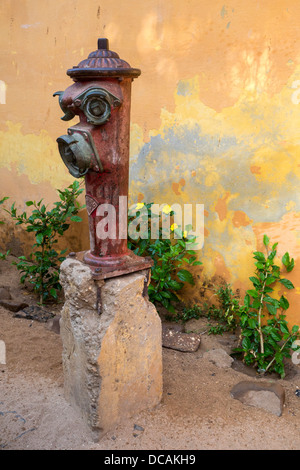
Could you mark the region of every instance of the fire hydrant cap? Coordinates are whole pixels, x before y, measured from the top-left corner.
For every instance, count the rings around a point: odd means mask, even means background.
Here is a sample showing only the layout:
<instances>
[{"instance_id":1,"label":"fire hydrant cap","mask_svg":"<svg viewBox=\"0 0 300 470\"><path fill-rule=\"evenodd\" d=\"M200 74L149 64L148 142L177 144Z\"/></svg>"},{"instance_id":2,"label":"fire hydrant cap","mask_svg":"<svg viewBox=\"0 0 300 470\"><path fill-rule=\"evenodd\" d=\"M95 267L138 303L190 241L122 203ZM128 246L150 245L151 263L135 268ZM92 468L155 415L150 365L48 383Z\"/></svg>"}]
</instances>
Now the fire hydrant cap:
<instances>
[{"instance_id":1,"label":"fire hydrant cap","mask_svg":"<svg viewBox=\"0 0 300 470\"><path fill-rule=\"evenodd\" d=\"M133 68L125 61L121 59L117 53L109 50L109 46L108 39L104 38L98 38L98 49L95 51L90 53L87 59L82 61L71 69L67 70L67 74L76 81L82 79L93 79L99 77L129 77L134 78L138 77L141 73L140 69Z\"/></svg>"}]
</instances>

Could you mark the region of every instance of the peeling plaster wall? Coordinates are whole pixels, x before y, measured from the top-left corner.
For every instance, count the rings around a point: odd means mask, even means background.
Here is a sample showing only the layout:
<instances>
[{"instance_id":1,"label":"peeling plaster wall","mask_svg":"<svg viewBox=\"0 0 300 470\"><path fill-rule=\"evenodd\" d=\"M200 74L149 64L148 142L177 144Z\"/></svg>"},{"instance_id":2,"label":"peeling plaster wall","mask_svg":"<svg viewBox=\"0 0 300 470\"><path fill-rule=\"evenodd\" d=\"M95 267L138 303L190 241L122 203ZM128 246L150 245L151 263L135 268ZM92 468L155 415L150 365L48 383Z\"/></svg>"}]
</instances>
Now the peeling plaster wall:
<instances>
[{"instance_id":1,"label":"peeling plaster wall","mask_svg":"<svg viewBox=\"0 0 300 470\"><path fill-rule=\"evenodd\" d=\"M131 128L130 202L183 203L204 204L205 210L204 248L198 252L204 268L197 268L198 282L196 288L186 290L186 296L197 298L204 278L213 279L219 276L243 291L250 286L248 278L253 274L252 251L262 248L262 238L265 232L278 245L280 257L287 250L295 258L296 268L288 276L297 288L288 294L290 322L300 324L300 255L299 232L300 203L299 196L300 160L299 156L300 100L300 5L298 0L213 1L195 0L150 0L140 1L90 0L84 3L74 0L3 0L0 4L1 19L0 104L0 147L1 197L8 194L22 210L27 199L43 197L51 202L55 200L55 190L73 181L59 158L55 139L66 132L66 123L60 121L60 109L52 94L69 86L70 81L65 72L96 48L97 37L108 37L111 48L134 67L141 68L143 74L133 82ZM88 248L87 227L75 227L71 240L73 249ZM16 230L14 236L25 249L27 241ZM7 245L8 227L1 243ZM75 243L76 229L81 233Z\"/></svg>"}]
</instances>

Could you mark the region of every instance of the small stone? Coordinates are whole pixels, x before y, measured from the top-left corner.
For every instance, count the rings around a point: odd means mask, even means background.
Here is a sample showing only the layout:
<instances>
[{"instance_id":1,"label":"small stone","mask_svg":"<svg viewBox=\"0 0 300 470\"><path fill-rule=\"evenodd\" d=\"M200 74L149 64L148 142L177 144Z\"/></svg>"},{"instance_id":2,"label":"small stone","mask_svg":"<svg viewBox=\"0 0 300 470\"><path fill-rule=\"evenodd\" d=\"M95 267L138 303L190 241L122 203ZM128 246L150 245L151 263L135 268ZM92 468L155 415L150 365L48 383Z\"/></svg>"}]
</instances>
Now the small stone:
<instances>
[{"instance_id":1,"label":"small stone","mask_svg":"<svg viewBox=\"0 0 300 470\"><path fill-rule=\"evenodd\" d=\"M203 358L205 358L216 365L217 367L222 368L230 368L234 360L231 356L228 355L224 349L218 348L217 349L213 349L208 351L203 354Z\"/></svg>"},{"instance_id":2,"label":"small stone","mask_svg":"<svg viewBox=\"0 0 300 470\"><path fill-rule=\"evenodd\" d=\"M199 347L201 339L201 335L194 333L186 333L174 330L175 329L162 329L162 346L168 348L178 350L182 352L195 352Z\"/></svg>"},{"instance_id":3,"label":"small stone","mask_svg":"<svg viewBox=\"0 0 300 470\"><path fill-rule=\"evenodd\" d=\"M28 307L28 304L24 302L20 301L10 300L0 300L0 305L9 310L13 312L17 312L23 309L24 308Z\"/></svg>"},{"instance_id":4,"label":"small stone","mask_svg":"<svg viewBox=\"0 0 300 470\"><path fill-rule=\"evenodd\" d=\"M261 408L278 416L281 416L285 399L285 393L284 389L280 384L265 382L260 382L242 381L235 385L231 391L231 396L235 399L237 399L246 405Z\"/></svg>"},{"instance_id":5,"label":"small stone","mask_svg":"<svg viewBox=\"0 0 300 470\"><path fill-rule=\"evenodd\" d=\"M47 323L47 328L57 334L60 334L60 315L56 315L54 318L50 319Z\"/></svg>"},{"instance_id":6,"label":"small stone","mask_svg":"<svg viewBox=\"0 0 300 470\"><path fill-rule=\"evenodd\" d=\"M143 427L136 424L134 426L134 430L143 432L144 430L144 428Z\"/></svg>"}]
</instances>

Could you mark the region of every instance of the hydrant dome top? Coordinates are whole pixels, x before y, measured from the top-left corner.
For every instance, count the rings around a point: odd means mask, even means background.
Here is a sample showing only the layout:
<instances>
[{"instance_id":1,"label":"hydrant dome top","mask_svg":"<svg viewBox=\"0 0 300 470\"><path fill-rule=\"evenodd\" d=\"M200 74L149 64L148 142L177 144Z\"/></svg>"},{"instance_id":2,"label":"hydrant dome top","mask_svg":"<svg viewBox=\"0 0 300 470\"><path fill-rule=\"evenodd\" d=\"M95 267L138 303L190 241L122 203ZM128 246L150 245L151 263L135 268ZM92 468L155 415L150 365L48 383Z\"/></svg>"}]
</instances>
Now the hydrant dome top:
<instances>
[{"instance_id":1,"label":"hydrant dome top","mask_svg":"<svg viewBox=\"0 0 300 470\"><path fill-rule=\"evenodd\" d=\"M90 53L87 59L82 61L71 69L67 70L67 74L75 80L75 81L83 79L93 79L99 77L129 77L134 78L138 77L141 73L140 69L133 68L125 61L121 59L116 52L109 50L109 43L107 38L98 38L98 49L95 51Z\"/></svg>"}]
</instances>

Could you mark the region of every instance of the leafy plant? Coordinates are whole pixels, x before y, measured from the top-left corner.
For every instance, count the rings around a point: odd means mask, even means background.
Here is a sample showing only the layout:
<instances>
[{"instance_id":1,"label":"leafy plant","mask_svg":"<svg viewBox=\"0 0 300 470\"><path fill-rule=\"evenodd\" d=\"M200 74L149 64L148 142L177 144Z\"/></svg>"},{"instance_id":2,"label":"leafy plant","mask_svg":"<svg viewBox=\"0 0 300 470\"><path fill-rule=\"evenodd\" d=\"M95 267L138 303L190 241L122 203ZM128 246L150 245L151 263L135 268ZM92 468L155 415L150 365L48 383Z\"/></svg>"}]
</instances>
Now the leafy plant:
<instances>
[{"instance_id":1,"label":"leafy plant","mask_svg":"<svg viewBox=\"0 0 300 470\"><path fill-rule=\"evenodd\" d=\"M54 207L50 210L43 202L43 199L39 201L27 201L26 206L34 208L30 216L25 212L18 214L14 203L8 212L16 223L16 225L26 225L26 231L34 233L35 239L32 253L28 256L20 256L15 264L22 275L20 280L23 284L27 279L34 287L34 291L39 294L40 304L51 298L57 299L58 291L62 289L59 280L59 265L65 259L64 254L67 250L56 251L55 244L58 243L58 237L62 236L69 227L69 221L80 222L82 219L77 214L81 207L76 198L82 193L83 189L79 189L79 182L75 181L69 187L63 190L58 190L60 201L54 203Z\"/></svg>"},{"instance_id":2,"label":"leafy plant","mask_svg":"<svg viewBox=\"0 0 300 470\"><path fill-rule=\"evenodd\" d=\"M169 320L185 323L191 319L198 319L201 317L206 318L208 321L213 320L217 323L214 324L208 323L208 334L222 335L225 331L234 331L237 327L237 319L235 314L235 310L238 306L238 301L235 297L229 284L215 289L215 295L218 297L219 305L213 305L209 307L206 302L201 306L197 304L191 307L184 307L182 311L178 311L175 316L168 317Z\"/></svg>"},{"instance_id":3,"label":"leafy plant","mask_svg":"<svg viewBox=\"0 0 300 470\"><path fill-rule=\"evenodd\" d=\"M0 251L0 260L4 260L9 255L10 251L9 249L6 253L1 253ZM0 201L0 205L1 205L8 199L10 198L7 197L3 197ZM4 221L0 220L0 225L4 224Z\"/></svg>"},{"instance_id":4,"label":"leafy plant","mask_svg":"<svg viewBox=\"0 0 300 470\"><path fill-rule=\"evenodd\" d=\"M198 319L204 315L202 308L196 304L191 307L187 307L187 306L182 309L182 311L177 311L175 317L173 314L171 317L171 315L167 317L168 320L178 322L185 323L190 320L193 319Z\"/></svg>"},{"instance_id":5,"label":"leafy plant","mask_svg":"<svg viewBox=\"0 0 300 470\"><path fill-rule=\"evenodd\" d=\"M172 302L179 302L177 294L183 287L187 283L194 285L194 279L192 273L187 268L202 264L196 257L196 252L192 249L197 237L188 234L189 226L183 232L174 222L171 226L171 238L164 238L164 230L162 222L161 215L156 215L151 211L152 203L148 204L139 203L137 209L144 209L140 215L140 220L144 226L144 232L136 239L128 238L128 247L137 254L143 256L150 256L155 263L151 269L151 283L148 288L149 298L154 304L158 302L171 312L176 312ZM154 239L151 236L151 226L155 217L156 219L158 237ZM164 211L166 215L174 216L174 213L168 205ZM134 220L134 216L129 212L129 226ZM137 211L134 215L136 216L139 212Z\"/></svg>"},{"instance_id":6,"label":"leafy plant","mask_svg":"<svg viewBox=\"0 0 300 470\"><path fill-rule=\"evenodd\" d=\"M226 283L226 285L220 287L215 290L215 295L217 296L219 305L213 305L208 308L206 316L209 320L213 319L218 323L214 325L209 324L208 334L222 334L227 331L234 331L237 327L237 318L235 312L239 305L239 301L235 296L230 285Z\"/></svg>"},{"instance_id":7,"label":"leafy plant","mask_svg":"<svg viewBox=\"0 0 300 470\"><path fill-rule=\"evenodd\" d=\"M10 198L7 197L3 197L0 201L0 205L1 205L8 199ZM4 224L4 221L0 220L0 224Z\"/></svg>"},{"instance_id":8,"label":"leafy plant","mask_svg":"<svg viewBox=\"0 0 300 470\"><path fill-rule=\"evenodd\" d=\"M256 269L255 276L249 277L254 287L247 291L244 300L244 305L236 308L235 313L239 316L241 331L241 346L234 351L243 354L243 361L248 365L254 364L261 373L274 371L284 377L285 373L284 366L284 358L291 357L290 352L298 335L299 326L295 325L289 331L285 313L289 306L287 298L283 295L278 299L272 296L275 285L279 283L288 289L294 289L292 282L281 275L282 268L275 264L278 242L269 249L270 239L265 234L263 241L266 250L266 254L259 251L254 252L254 256ZM288 273L294 268L294 259L291 259L289 254L285 253L281 261Z\"/></svg>"}]
</instances>

